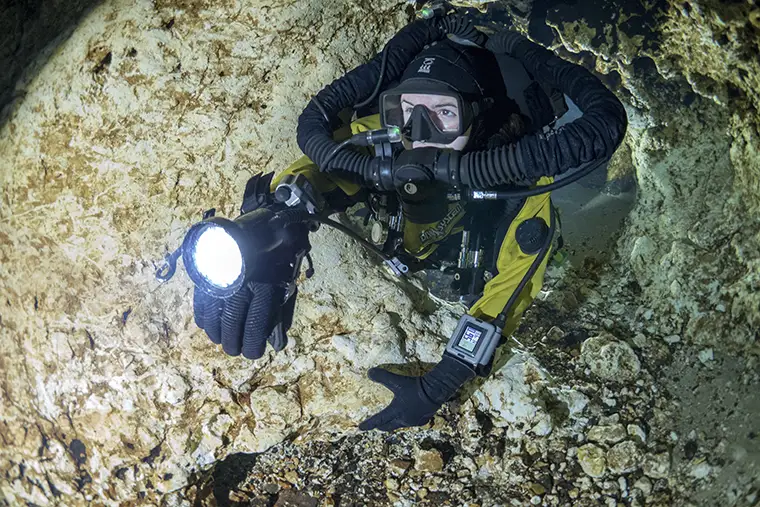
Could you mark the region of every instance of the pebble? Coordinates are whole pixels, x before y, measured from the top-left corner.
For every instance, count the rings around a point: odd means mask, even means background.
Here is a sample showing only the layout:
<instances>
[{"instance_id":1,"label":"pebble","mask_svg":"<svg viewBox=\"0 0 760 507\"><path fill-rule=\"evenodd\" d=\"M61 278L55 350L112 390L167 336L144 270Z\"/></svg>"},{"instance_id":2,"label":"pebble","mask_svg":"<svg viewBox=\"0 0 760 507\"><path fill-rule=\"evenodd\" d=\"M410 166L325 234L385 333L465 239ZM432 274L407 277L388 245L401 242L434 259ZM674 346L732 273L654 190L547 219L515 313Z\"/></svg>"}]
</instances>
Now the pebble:
<instances>
[{"instance_id":1,"label":"pebble","mask_svg":"<svg viewBox=\"0 0 760 507\"><path fill-rule=\"evenodd\" d=\"M581 357L590 370L599 377L606 380L621 382L634 380L639 373L641 366L637 355L627 343L618 340L609 333L604 333L598 336L590 338L584 341L581 347Z\"/></svg>"},{"instance_id":2,"label":"pebble","mask_svg":"<svg viewBox=\"0 0 760 507\"><path fill-rule=\"evenodd\" d=\"M296 484L298 482L299 478L298 473L292 470L291 471L287 471L284 475L285 480L290 483L292 484Z\"/></svg>"},{"instance_id":3,"label":"pebble","mask_svg":"<svg viewBox=\"0 0 760 507\"><path fill-rule=\"evenodd\" d=\"M384 483L387 490L389 490L393 491L397 490L399 485L397 480L396 480L392 478L387 478Z\"/></svg>"},{"instance_id":4,"label":"pebble","mask_svg":"<svg viewBox=\"0 0 760 507\"><path fill-rule=\"evenodd\" d=\"M434 449L432 450L419 450L416 455L415 458L414 468L419 471L434 472L440 472L443 468L443 461L440 452Z\"/></svg>"},{"instance_id":5,"label":"pebble","mask_svg":"<svg viewBox=\"0 0 760 507\"><path fill-rule=\"evenodd\" d=\"M394 475L401 475L405 472L412 466L412 462L408 460L398 459L393 459L389 464L391 471Z\"/></svg>"},{"instance_id":6,"label":"pebble","mask_svg":"<svg viewBox=\"0 0 760 507\"><path fill-rule=\"evenodd\" d=\"M606 463L604 451L600 448L593 444L587 444L579 448L578 447L577 458L581 467L586 474L592 477L601 477L604 475L606 467Z\"/></svg>"},{"instance_id":7,"label":"pebble","mask_svg":"<svg viewBox=\"0 0 760 507\"><path fill-rule=\"evenodd\" d=\"M420 488L417 492L417 494L418 498L423 499L428 496L428 490L425 488Z\"/></svg>"},{"instance_id":8,"label":"pebble","mask_svg":"<svg viewBox=\"0 0 760 507\"><path fill-rule=\"evenodd\" d=\"M601 425L592 427L588 433L588 439L591 441L612 444L620 442L626 438L626 431L622 424L615 424L613 425Z\"/></svg>"},{"instance_id":9,"label":"pebble","mask_svg":"<svg viewBox=\"0 0 760 507\"><path fill-rule=\"evenodd\" d=\"M627 496L628 486L625 477L622 476L618 478L618 486L624 497Z\"/></svg>"},{"instance_id":10,"label":"pebble","mask_svg":"<svg viewBox=\"0 0 760 507\"><path fill-rule=\"evenodd\" d=\"M279 492L280 488L279 484L273 483L268 483L263 486L263 490L267 493L270 494L275 494Z\"/></svg>"},{"instance_id":11,"label":"pebble","mask_svg":"<svg viewBox=\"0 0 760 507\"><path fill-rule=\"evenodd\" d=\"M651 455L647 455L644 460L643 467L644 473L648 476L655 479L667 477L670 471L670 456L668 452Z\"/></svg>"},{"instance_id":12,"label":"pebble","mask_svg":"<svg viewBox=\"0 0 760 507\"><path fill-rule=\"evenodd\" d=\"M633 424L629 424L627 427L627 431L628 435L633 437L639 440L642 444L646 443L646 434L644 430L640 426Z\"/></svg>"},{"instance_id":13,"label":"pebble","mask_svg":"<svg viewBox=\"0 0 760 507\"><path fill-rule=\"evenodd\" d=\"M608 467L613 473L620 474L632 472L639 468L643 459L643 455L634 442L630 441L625 441L614 446L607 452L606 459Z\"/></svg>"},{"instance_id":14,"label":"pebble","mask_svg":"<svg viewBox=\"0 0 760 507\"><path fill-rule=\"evenodd\" d=\"M681 341L681 337L678 335L668 335L663 338L664 341L670 345L677 343Z\"/></svg>"},{"instance_id":15,"label":"pebble","mask_svg":"<svg viewBox=\"0 0 760 507\"><path fill-rule=\"evenodd\" d=\"M532 492L536 495L542 495L546 493L546 489L542 484L538 483L531 483L529 487Z\"/></svg>"},{"instance_id":16,"label":"pebble","mask_svg":"<svg viewBox=\"0 0 760 507\"><path fill-rule=\"evenodd\" d=\"M633 488L641 491L644 496L649 496L652 491L652 484L649 479L645 477L641 477L633 484Z\"/></svg>"},{"instance_id":17,"label":"pebble","mask_svg":"<svg viewBox=\"0 0 760 507\"><path fill-rule=\"evenodd\" d=\"M533 505L540 505L542 500L541 496L536 495L531 498L530 503Z\"/></svg>"},{"instance_id":18,"label":"pebble","mask_svg":"<svg viewBox=\"0 0 760 507\"><path fill-rule=\"evenodd\" d=\"M635 345L639 348L643 348L647 345L647 340L645 335L641 333L640 333L636 335L635 335L632 340L634 344Z\"/></svg>"},{"instance_id":19,"label":"pebble","mask_svg":"<svg viewBox=\"0 0 760 507\"><path fill-rule=\"evenodd\" d=\"M703 350L702 350L698 353L698 357L700 361L702 364L706 364L709 362L714 360L713 348L708 348Z\"/></svg>"}]
</instances>

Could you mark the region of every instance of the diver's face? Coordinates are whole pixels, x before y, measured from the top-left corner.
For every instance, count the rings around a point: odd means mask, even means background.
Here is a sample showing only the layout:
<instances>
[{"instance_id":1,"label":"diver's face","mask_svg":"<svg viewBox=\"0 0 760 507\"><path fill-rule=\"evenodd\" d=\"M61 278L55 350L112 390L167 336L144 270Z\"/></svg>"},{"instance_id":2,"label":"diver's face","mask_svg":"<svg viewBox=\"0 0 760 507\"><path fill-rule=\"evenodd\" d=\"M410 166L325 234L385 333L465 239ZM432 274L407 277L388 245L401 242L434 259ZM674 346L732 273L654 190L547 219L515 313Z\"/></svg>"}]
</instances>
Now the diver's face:
<instances>
[{"instance_id":1,"label":"diver's face","mask_svg":"<svg viewBox=\"0 0 760 507\"><path fill-rule=\"evenodd\" d=\"M403 113L403 120L406 125L416 105L422 105L428 110L430 117L442 132L452 132L457 130L461 121L459 108L456 101L451 96L428 94L401 94L401 105ZM421 141L413 141L411 148L434 147L462 151L469 140L469 130L449 144L429 143Z\"/></svg>"}]
</instances>

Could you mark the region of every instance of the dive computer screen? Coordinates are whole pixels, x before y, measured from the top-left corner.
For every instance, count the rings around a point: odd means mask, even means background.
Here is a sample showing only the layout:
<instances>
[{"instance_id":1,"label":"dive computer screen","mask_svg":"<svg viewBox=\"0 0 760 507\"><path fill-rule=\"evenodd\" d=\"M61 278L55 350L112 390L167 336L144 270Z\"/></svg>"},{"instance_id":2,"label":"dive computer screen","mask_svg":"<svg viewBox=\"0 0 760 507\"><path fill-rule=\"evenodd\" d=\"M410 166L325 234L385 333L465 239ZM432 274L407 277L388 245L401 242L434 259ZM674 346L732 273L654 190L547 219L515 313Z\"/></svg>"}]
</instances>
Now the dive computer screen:
<instances>
[{"instance_id":1,"label":"dive computer screen","mask_svg":"<svg viewBox=\"0 0 760 507\"><path fill-rule=\"evenodd\" d=\"M481 329L471 326L466 326L463 334L459 342L457 343L457 347L470 353L474 351L483 333Z\"/></svg>"}]
</instances>

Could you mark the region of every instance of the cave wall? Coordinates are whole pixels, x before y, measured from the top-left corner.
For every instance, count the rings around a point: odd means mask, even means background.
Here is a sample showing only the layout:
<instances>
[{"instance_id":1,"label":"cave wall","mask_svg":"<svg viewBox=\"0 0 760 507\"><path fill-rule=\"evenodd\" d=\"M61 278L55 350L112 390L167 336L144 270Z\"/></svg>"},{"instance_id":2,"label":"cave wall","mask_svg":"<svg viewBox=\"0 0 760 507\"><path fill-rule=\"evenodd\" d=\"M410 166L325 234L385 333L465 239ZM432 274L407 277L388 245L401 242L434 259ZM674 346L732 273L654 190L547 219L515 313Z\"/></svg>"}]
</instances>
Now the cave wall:
<instances>
[{"instance_id":1,"label":"cave wall","mask_svg":"<svg viewBox=\"0 0 760 507\"><path fill-rule=\"evenodd\" d=\"M556 35L545 42L600 73L616 89L626 105L630 123L627 137L612 164L632 165L639 188L638 200L620 244L620 265L623 272L632 272L645 293L645 310L653 309L655 323L700 345L718 344L745 351L756 345L760 313L757 258L760 253L760 161L758 134L760 123L760 60L760 10L754 2L675 1L642 3L622 2L591 2L570 6L534 2L530 18L524 18L522 28L540 39L546 32L532 28L531 21L544 16Z\"/></svg>"},{"instance_id":2,"label":"cave wall","mask_svg":"<svg viewBox=\"0 0 760 507\"><path fill-rule=\"evenodd\" d=\"M402 336L428 336L409 350L428 360L440 352L440 333L452 325L451 310L428 310L408 297L364 256L351 260L347 240L327 231L320 233L320 275L304 285L289 352L255 363L225 356L193 325L190 283L181 268L172 282L161 285L153 276L164 255L178 246L186 230L209 206L228 216L238 207L247 178L260 171L280 170L300 155L295 140L295 119L312 95L326 83L371 57L409 18L403 4L396 2L229 2L105 1L92 11L26 86L26 97L15 106L0 134L2 205L0 227L0 279L2 303L0 331L1 495L13 504L24 500L37 504L118 501L165 493L185 487L191 474L231 451L259 452L302 425L316 433L354 427L360 418L389 400L386 394L363 377L368 362L402 362ZM372 341L381 342L372 355L356 351ZM349 297L329 283L357 288Z\"/></svg>"},{"instance_id":3,"label":"cave wall","mask_svg":"<svg viewBox=\"0 0 760 507\"><path fill-rule=\"evenodd\" d=\"M39 68L55 50L58 44L57 40L65 39L69 35L83 15L96 4L98 0L47 1L37 0L18 0L3 3L0 7L0 66L3 70L0 74L0 112L2 112L7 104L22 97L24 93L24 82L17 89L16 85L26 69L28 74L34 74L35 68ZM4 119L4 115L0 113L0 122Z\"/></svg>"}]
</instances>

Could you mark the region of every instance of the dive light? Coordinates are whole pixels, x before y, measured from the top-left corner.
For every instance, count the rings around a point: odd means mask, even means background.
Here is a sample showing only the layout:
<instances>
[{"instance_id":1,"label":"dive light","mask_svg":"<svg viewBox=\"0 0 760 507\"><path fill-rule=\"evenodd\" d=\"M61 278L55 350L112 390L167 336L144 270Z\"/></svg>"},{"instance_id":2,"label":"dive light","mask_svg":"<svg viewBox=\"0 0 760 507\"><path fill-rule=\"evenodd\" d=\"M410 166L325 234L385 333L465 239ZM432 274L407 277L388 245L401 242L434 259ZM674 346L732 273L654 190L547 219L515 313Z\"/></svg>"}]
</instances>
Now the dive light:
<instances>
[{"instance_id":1,"label":"dive light","mask_svg":"<svg viewBox=\"0 0 760 507\"><path fill-rule=\"evenodd\" d=\"M180 249L183 262L190 278L195 285L203 291L216 298L226 298L236 293L248 278L267 278L266 271L271 269L270 262L265 262L266 254L272 251L284 241L285 237L269 224L274 215L270 210L262 208L239 216L234 220L213 216L207 217L192 226L187 233Z\"/></svg>"}]
</instances>

